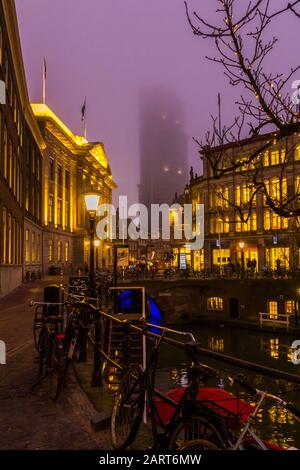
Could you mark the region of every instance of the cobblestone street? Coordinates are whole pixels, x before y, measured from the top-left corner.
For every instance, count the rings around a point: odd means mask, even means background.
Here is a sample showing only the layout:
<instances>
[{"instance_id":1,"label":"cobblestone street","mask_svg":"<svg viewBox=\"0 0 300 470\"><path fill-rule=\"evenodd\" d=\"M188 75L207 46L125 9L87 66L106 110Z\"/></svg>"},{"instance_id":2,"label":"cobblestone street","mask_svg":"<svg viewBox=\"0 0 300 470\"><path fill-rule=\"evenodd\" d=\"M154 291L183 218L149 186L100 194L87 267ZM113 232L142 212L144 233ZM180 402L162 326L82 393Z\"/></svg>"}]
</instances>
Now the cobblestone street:
<instances>
[{"instance_id":1,"label":"cobblestone street","mask_svg":"<svg viewBox=\"0 0 300 470\"><path fill-rule=\"evenodd\" d=\"M6 342L7 350L7 365L0 365L0 449L109 449L109 436L108 432L95 433L90 426L90 420L94 414L94 410L71 372L68 378L68 386L61 394L57 403L53 403L47 394L47 383L38 386L33 392L29 389L36 379L38 366L34 363L35 351L33 346L32 327L33 309L28 307L29 299L42 299L42 287L47 281L22 286L5 299L0 299L0 338Z\"/></svg>"}]
</instances>

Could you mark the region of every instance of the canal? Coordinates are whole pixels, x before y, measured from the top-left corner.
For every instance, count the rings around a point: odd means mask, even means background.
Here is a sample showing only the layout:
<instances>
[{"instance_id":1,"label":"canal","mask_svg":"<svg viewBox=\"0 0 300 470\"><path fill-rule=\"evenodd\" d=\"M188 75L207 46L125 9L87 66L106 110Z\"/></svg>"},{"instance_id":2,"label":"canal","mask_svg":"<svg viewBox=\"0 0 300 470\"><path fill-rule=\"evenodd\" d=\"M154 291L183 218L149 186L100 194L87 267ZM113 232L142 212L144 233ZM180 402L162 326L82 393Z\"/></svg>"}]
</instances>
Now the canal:
<instances>
[{"instance_id":1,"label":"canal","mask_svg":"<svg viewBox=\"0 0 300 470\"><path fill-rule=\"evenodd\" d=\"M291 344L294 339L300 339L276 333L266 334L258 331L251 331L222 326L209 327L196 325L198 327L191 326L189 330L202 345L206 348L277 369L295 374L300 374L300 365L292 365L292 357ZM300 424L296 422L291 414L269 401L265 401L257 419L256 429L263 438L286 447L294 446L300 449ZM221 378L210 380L206 386L220 386L225 385L225 389L234 393L227 377L242 372L248 379L251 384L257 388L268 391L275 394L279 394L284 400L293 402L300 411L300 385L289 383L280 379L269 377L213 360L204 358L203 362L216 368ZM186 358L183 351L168 345L162 345L158 364L157 381L156 385L158 389L164 391L174 387L185 386L187 381Z\"/></svg>"}]
</instances>

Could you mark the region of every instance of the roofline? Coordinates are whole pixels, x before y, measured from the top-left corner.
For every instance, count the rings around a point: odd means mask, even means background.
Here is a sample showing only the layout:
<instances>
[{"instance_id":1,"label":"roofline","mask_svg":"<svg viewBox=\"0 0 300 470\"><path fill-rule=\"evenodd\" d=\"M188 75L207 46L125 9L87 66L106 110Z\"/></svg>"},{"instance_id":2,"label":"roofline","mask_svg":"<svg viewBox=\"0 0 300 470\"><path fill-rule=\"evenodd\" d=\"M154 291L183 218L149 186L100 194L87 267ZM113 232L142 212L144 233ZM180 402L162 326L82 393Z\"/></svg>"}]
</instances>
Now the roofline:
<instances>
[{"instance_id":1,"label":"roofline","mask_svg":"<svg viewBox=\"0 0 300 470\"><path fill-rule=\"evenodd\" d=\"M274 132L275 131L264 134L260 134L249 139L246 138L241 140L230 143L227 143L223 145L219 145L214 147L205 146L200 150L199 154L204 154L210 152L214 152L220 150L228 149L251 144L253 142L255 142L267 139L270 137L273 137Z\"/></svg>"}]
</instances>

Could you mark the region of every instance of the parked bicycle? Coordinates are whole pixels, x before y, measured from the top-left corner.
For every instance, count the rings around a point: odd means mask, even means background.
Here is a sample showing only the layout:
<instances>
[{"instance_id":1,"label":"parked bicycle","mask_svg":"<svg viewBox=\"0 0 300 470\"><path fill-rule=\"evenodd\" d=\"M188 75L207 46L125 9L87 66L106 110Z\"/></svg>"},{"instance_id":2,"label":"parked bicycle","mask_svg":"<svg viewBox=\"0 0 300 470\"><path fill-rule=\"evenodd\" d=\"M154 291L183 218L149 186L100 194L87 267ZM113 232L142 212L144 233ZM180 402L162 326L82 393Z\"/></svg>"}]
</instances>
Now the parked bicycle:
<instances>
[{"instance_id":1,"label":"parked bicycle","mask_svg":"<svg viewBox=\"0 0 300 470\"><path fill-rule=\"evenodd\" d=\"M62 384L65 365L64 343L65 335L63 331L63 316L57 312L61 308L63 304L57 303L35 302L31 302L29 306L36 306L35 316L33 325L34 339L35 346L39 354L38 361L38 381L31 387L31 391L45 379L49 379L49 390L51 398L55 401L58 398Z\"/></svg>"},{"instance_id":2,"label":"parked bicycle","mask_svg":"<svg viewBox=\"0 0 300 470\"><path fill-rule=\"evenodd\" d=\"M229 425L225 423L225 417L220 420L220 414L218 414L218 420L216 420L216 411L213 409L210 419L211 429L214 431L208 435L206 428L206 423L199 422L200 430L202 430L201 439L197 439L191 440L183 445L180 449L194 452L203 448L204 442L207 449L224 450L284 450L282 447L260 437L254 429L256 418L266 399L269 399L292 414L296 421L300 422L300 411L295 408L293 404L285 402L282 398L268 392L256 389L249 384L244 376L239 375L234 378L229 378L232 384L238 385L244 389L252 398L258 398L257 405L252 406L252 411L247 413L247 417L240 429L234 429ZM207 406L203 401L202 406Z\"/></svg>"},{"instance_id":3,"label":"parked bicycle","mask_svg":"<svg viewBox=\"0 0 300 470\"><path fill-rule=\"evenodd\" d=\"M199 362L199 355L197 351L197 344L193 342L185 344L185 351L192 364L188 368L188 383L186 388L174 389L165 395L158 393L155 389L155 368L160 346L164 335L164 331L157 341L145 370L138 366L130 366L124 375L114 401L111 424L111 431L113 446L117 449L124 449L132 444L139 430L145 410L150 418L153 441L153 449L158 450L188 450L193 451L229 449L262 450L281 450L281 448L259 437L253 429L256 417L260 410L265 399L271 399L294 415L299 420L300 412L291 404L272 394L255 389L247 383L245 379L240 376L232 379L232 383L241 385L252 396L256 395L259 399L256 406L249 404L242 399L222 389L214 388L208 388L204 386L208 379L217 377L218 373L213 369ZM145 395L147 399L147 404L145 408Z\"/></svg>"},{"instance_id":4,"label":"parked bicycle","mask_svg":"<svg viewBox=\"0 0 300 470\"><path fill-rule=\"evenodd\" d=\"M167 329L161 328L162 332L159 338L155 343L152 353L144 370L139 366L135 365L128 368L124 375L114 401L111 422L111 432L114 449L126 449L134 440L140 427L145 409L145 395L147 399L146 413L149 413L152 432L154 450L171 450L179 447L193 436L200 436L195 434L193 428L198 417L198 404L197 400L198 390L208 379L216 376L216 372L210 367L199 362L196 351L197 342L193 341L185 344L185 351L191 362L188 372L189 380L180 400L176 403L167 397L155 391L155 372L160 346ZM157 394L165 402L174 407L174 411L168 423L163 423L159 413L156 398Z\"/></svg>"}]
</instances>

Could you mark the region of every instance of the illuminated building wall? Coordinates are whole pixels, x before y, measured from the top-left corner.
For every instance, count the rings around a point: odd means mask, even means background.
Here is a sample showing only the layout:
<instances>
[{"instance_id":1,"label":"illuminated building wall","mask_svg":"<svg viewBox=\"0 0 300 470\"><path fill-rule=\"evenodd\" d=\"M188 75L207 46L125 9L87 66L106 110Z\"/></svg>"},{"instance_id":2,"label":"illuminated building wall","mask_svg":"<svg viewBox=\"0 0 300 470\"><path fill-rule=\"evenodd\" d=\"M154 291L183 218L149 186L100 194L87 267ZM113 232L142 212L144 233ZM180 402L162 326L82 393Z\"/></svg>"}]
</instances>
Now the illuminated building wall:
<instances>
[{"instance_id":1,"label":"illuminated building wall","mask_svg":"<svg viewBox=\"0 0 300 470\"><path fill-rule=\"evenodd\" d=\"M250 216L247 221L242 222L234 206L240 207L247 214L252 191L251 187L247 184L245 175L249 174L249 168L226 174L218 180L213 178L206 158L203 158L203 175L191 180L181 199L194 205L197 202L205 204L205 226L204 267L208 269L219 269L221 265L226 266L230 261L234 264L241 263L241 251L238 244L241 240L245 243L244 252L246 261L255 259L257 263L257 268L260 272L266 266L276 270L276 260L280 259L281 266L289 269L300 265L299 250L300 245L299 228L299 220L292 218L283 218L277 215L267 207L263 196L260 192L255 196ZM279 145L276 141L269 150L260 159L260 169L263 179L273 199L290 198L299 190L300 176L300 137L297 133L288 139L287 146L289 153L288 161L284 165L284 173L282 177L282 166L285 156L285 143ZM250 154L252 149L262 145L262 143L271 138L269 134L255 139L251 145L238 147L227 145L226 149L228 154L241 158L243 153ZM195 269L200 269L201 265L192 254L192 264ZM211 153L218 150L212 148Z\"/></svg>"},{"instance_id":2,"label":"illuminated building wall","mask_svg":"<svg viewBox=\"0 0 300 470\"><path fill-rule=\"evenodd\" d=\"M42 154L45 144L31 109L27 88L18 29L17 18L14 1L0 1L0 79L6 82L6 104L1 104L0 115L0 268L0 297L6 294L18 286L27 272L38 272L41 267L41 208L40 204L41 184L41 171ZM25 245L25 236L29 239Z\"/></svg>"},{"instance_id":3,"label":"illuminated building wall","mask_svg":"<svg viewBox=\"0 0 300 470\"><path fill-rule=\"evenodd\" d=\"M44 156L43 166L43 268L46 274L51 267L63 268L65 272L75 272L79 269L83 270L85 263L89 264L89 225L84 200L83 193L91 189L99 191L101 195L101 202L111 202L112 190L116 186L113 180L104 147L102 143L90 143L82 137L74 135L58 117L53 113L48 106L41 104L33 104L32 107L47 146ZM111 251L109 244L101 241L96 251L98 258L97 263L98 267L107 266L111 263L110 257Z\"/></svg>"}]
</instances>

